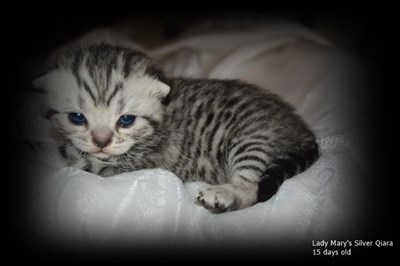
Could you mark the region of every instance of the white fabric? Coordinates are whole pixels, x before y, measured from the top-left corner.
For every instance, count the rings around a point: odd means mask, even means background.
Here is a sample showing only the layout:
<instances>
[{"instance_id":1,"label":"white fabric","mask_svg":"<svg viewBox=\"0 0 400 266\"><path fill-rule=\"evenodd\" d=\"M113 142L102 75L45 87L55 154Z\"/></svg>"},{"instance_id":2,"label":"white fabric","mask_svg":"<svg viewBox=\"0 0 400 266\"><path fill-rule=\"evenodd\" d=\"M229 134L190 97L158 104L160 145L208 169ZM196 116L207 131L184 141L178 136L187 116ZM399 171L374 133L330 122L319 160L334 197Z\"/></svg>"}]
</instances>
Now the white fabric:
<instances>
[{"instance_id":1,"label":"white fabric","mask_svg":"<svg viewBox=\"0 0 400 266\"><path fill-rule=\"evenodd\" d=\"M223 246L225 242L234 245L243 245L260 242L268 244L278 241L294 243L329 236L343 230L350 230L354 224L351 212L357 201L357 193L352 186L352 167L356 160L349 136L354 126L347 117L357 116L357 109L348 94L356 86L362 86L358 78L363 70L353 58L332 48L322 38L295 24L259 25L255 30L233 31L226 33L201 34L178 41L148 52L165 64L169 75L218 78L239 78L272 90L291 102L317 133L322 155L314 165L304 172L284 182L276 195L268 201L239 211L215 215L193 203L201 183L184 184L172 173L159 169L144 170L122 174L109 178L104 178L76 169L55 167L54 156L48 156L44 159L36 156L24 160L28 166L35 168L33 178L37 178L38 199L38 221L57 239L85 245L89 243L106 246L122 242L169 246L185 243L201 246ZM28 95L26 107L33 118L26 130L26 138L39 141L54 150L54 144L47 137L47 121L39 119L41 97Z\"/></svg>"}]
</instances>

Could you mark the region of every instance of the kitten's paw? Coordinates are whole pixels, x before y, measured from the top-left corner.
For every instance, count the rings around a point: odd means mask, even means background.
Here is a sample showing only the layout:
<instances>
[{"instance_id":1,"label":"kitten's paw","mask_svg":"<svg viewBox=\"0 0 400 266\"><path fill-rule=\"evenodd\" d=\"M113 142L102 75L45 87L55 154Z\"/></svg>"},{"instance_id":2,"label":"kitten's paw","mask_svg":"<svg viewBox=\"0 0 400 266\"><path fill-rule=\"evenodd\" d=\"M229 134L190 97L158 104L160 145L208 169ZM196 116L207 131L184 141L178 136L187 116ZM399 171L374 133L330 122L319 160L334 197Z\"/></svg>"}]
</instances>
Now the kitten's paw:
<instances>
[{"instance_id":1,"label":"kitten's paw","mask_svg":"<svg viewBox=\"0 0 400 266\"><path fill-rule=\"evenodd\" d=\"M213 186L204 191L200 191L197 197L197 204L201 205L210 211L214 213L220 213L228 211L233 205L235 200L235 196L232 192L221 186Z\"/></svg>"}]
</instances>

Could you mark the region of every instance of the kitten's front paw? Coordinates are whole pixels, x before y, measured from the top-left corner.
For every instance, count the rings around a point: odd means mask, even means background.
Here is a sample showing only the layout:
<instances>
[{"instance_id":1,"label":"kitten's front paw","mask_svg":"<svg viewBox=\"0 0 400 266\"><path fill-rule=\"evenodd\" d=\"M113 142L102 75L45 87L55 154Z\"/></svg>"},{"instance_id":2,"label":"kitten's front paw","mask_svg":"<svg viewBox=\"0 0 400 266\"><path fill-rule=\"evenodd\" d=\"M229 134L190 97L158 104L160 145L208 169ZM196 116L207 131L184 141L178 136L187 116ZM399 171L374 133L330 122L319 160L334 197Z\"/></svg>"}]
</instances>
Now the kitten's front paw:
<instances>
[{"instance_id":1,"label":"kitten's front paw","mask_svg":"<svg viewBox=\"0 0 400 266\"><path fill-rule=\"evenodd\" d=\"M197 197L197 204L201 205L210 211L214 213L220 213L228 211L232 206L234 202L235 198L233 193L222 186L213 186L204 191L200 191Z\"/></svg>"}]
</instances>

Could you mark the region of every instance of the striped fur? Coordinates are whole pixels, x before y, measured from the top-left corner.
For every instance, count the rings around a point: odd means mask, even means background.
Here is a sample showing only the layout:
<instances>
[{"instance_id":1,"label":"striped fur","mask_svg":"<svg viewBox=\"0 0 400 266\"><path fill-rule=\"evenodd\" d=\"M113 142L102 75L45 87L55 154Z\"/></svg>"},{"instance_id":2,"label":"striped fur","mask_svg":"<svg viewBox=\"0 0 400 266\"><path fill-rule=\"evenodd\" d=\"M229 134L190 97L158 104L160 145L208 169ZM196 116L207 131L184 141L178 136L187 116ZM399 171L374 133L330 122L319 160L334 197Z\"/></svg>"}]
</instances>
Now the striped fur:
<instances>
[{"instance_id":1,"label":"striped fur","mask_svg":"<svg viewBox=\"0 0 400 266\"><path fill-rule=\"evenodd\" d=\"M103 176L109 176L138 169L159 167L172 171L184 181L204 181L210 185L207 189L199 192L197 203L217 213L245 208L274 195L283 181L306 169L318 157L318 149L314 135L300 117L296 115L291 107L277 96L264 89L236 80L215 80L169 79L165 77L157 64L140 52L114 46L99 44L79 48L62 56L56 68L34 82L35 86L44 89L47 94L49 109L47 114L59 136L59 151L67 164ZM112 137L109 144L99 152L92 137L106 133ZM83 113L89 122L81 126L74 125L67 120L70 112ZM117 122L121 115L134 115L136 119L132 127L126 128L118 127Z\"/></svg>"}]
</instances>

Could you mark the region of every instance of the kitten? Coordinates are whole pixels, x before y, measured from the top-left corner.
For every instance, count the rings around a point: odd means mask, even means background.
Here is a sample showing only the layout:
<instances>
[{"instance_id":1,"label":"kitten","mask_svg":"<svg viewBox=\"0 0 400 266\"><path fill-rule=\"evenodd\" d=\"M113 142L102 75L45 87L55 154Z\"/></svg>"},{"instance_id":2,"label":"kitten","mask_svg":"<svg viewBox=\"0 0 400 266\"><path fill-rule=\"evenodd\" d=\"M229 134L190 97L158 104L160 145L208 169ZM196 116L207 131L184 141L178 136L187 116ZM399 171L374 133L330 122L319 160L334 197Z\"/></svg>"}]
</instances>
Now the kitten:
<instances>
[{"instance_id":1,"label":"kitten","mask_svg":"<svg viewBox=\"0 0 400 266\"><path fill-rule=\"evenodd\" d=\"M117 46L97 44L80 47L62 55L54 69L34 81L34 86L43 89L47 95L48 111L47 115L57 133L60 153L67 165L79 168L103 176L110 176L123 172L146 168L163 168L171 171L184 181L203 181L210 184L209 188L199 192L196 202L213 212L218 213L241 209L266 200L274 195L282 182L307 168L318 157L318 148L314 135L301 118L294 113L293 108L278 97L264 89L235 80L202 80L165 77L159 66L151 59L141 52Z\"/></svg>"}]
</instances>

